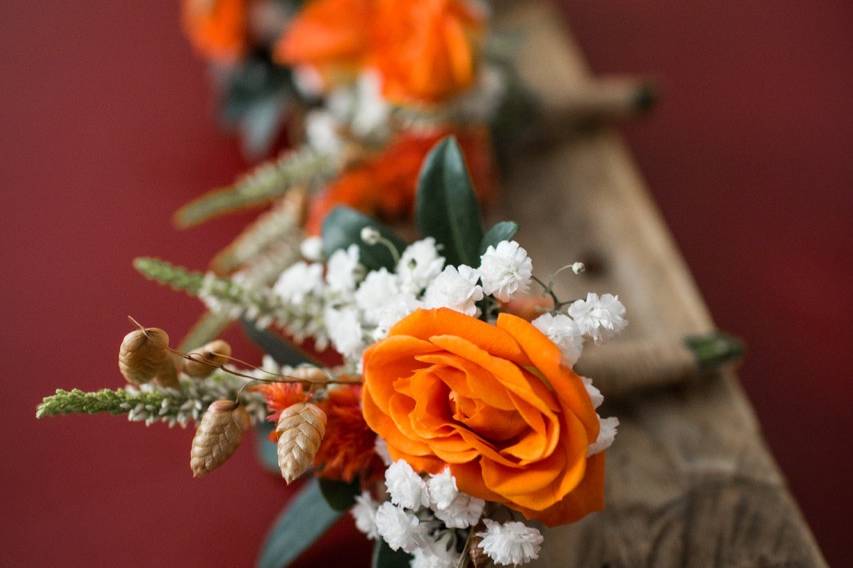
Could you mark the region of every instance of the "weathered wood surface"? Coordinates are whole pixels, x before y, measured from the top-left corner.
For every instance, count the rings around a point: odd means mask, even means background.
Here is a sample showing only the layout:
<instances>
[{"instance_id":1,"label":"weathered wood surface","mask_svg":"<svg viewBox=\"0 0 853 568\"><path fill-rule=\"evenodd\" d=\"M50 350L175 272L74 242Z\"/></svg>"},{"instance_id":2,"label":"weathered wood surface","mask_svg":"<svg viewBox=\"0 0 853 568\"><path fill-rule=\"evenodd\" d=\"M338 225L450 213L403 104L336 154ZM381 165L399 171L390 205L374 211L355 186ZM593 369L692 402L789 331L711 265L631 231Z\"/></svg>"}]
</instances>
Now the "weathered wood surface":
<instances>
[{"instance_id":1,"label":"weathered wood surface","mask_svg":"<svg viewBox=\"0 0 853 568\"><path fill-rule=\"evenodd\" d=\"M608 454L607 509L574 525L550 530L539 566L821 566L826 564L761 437L759 425L733 373L725 372L712 377L642 393L605 405L601 415L617 415L621 421L620 434ZM609 130L572 136L513 162L502 213L521 224L520 240L536 260L537 273L544 275L572 260L596 257L600 269L579 277L563 277L562 297L575 297L585 290L617 292L628 307L631 323L623 341L708 332L715 326L620 137ZM521 34L518 67L526 81L548 106L558 107L567 87L589 78L579 50L572 44L558 14L545 2L516 0L502 5L498 18L502 27Z\"/></svg>"}]
</instances>

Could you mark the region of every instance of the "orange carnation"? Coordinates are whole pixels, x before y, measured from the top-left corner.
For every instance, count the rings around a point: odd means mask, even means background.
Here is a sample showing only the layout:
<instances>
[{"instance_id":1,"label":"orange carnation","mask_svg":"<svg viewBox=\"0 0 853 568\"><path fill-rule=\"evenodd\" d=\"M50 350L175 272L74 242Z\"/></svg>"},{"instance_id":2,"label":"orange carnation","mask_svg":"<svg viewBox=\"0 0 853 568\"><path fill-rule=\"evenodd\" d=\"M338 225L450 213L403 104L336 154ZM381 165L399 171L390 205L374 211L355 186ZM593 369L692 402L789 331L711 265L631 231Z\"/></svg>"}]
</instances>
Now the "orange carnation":
<instances>
[{"instance_id":1,"label":"orange carnation","mask_svg":"<svg viewBox=\"0 0 853 568\"><path fill-rule=\"evenodd\" d=\"M477 45L482 34L483 13L468 0L378 0L372 60L383 79L383 94L390 100L401 103L438 103L470 87L475 79Z\"/></svg>"},{"instance_id":2,"label":"orange carnation","mask_svg":"<svg viewBox=\"0 0 853 568\"><path fill-rule=\"evenodd\" d=\"M362 473L367 475L381 465L380 459L374 450L376 435L365 423L360 407L361 387L338 387L329 391L328 398L319 404L327 415L327 424L324 438L314 461L320 468L318 475L322 477L350 482L358 475Z\"/></svg>"},{"instance_id":3,"label":"orange carnation","mask_svg":"<svg viewBox=\"0 0 853 568\"><path fill-rule=\"evenodd\" d=\"M189 38L194 47L205 56L212 59L229 62L237 59L245 49L247 34L247 0L184 0L182 7L184 27Z\"/></svg>"},{"instance_id":4,"label":"orange carnation","mask_svg":"<svg viewBox=\"0 0 853 568\"><path fill-rule=\"evenodd\" d=\"M387 441L392 459L404 459L420 472L438 473L448 464L461 491L480 498L501 503L552 526L570 522L603 507L604 454L587 457L588 444L598 438L599 422L582 381L571 369L561 365L560 349L528 322L515 316L501 313L495 326L447 309L416 311L393 327L388 337L369 348L364 357L363 413L367 424Z\"/></svg>"},{"instance_id":5,"label":"orange carnation","mask_svg":"<svg viewBox=\"0 0 853 568\"><path fill-rule=\"evenodd\" d=\"M275 47L274 56L278 61L288 65L310 65L325 76L352 73L362 66L370 47L370 31L372 22L373 0L314 0L307 5L290 24Z\"/></svg>"},{"instance_id":6,"label":"orange carnation","mask_svg":"<svg viewBox=\"0 0 853 568\"><path fill-rule=\"evenodd\" d=\"M381 153L375 157L346 171L311 202L307 224L309 234L319 234L326 215L337 205L346 205L387 221L395 221L406 217L413 210L418 178L425 157L438 141L451 134L457 137L479 198L483 201L491 195L494 184L492 162L492 153L487 128L468 128L453 131L437 130L430 133L407 133L400 136Z\"/></svg>"}]
</instances>

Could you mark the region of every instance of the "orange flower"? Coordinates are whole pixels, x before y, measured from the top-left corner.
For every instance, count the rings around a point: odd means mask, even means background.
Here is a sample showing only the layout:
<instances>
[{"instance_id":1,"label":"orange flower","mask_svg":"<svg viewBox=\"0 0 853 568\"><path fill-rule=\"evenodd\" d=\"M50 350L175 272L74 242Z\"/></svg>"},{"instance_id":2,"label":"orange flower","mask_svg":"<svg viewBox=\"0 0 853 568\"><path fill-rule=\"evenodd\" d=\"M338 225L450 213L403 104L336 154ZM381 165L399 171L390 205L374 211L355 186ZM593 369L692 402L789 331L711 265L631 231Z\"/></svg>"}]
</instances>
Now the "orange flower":
<instances>
[{"instance_id":1,"label":"orange flower","mask_svg":"<svg viewBox=\"0 0 853 568\"><path fill-rule=\"evenodd\" d=\"M290 24L275 47L274 56L278 61L288 65L311 65L327 78L339 74L350 75L363 65L370 46L370 31L373 8L373 0L312 0Z\"/></svg>"},{"instance_id":2,"label":"orange flower","mask_svg":"<svg viewBox=\"0 0 853 568\"><path fill-rule=\"evenodd\" d=\"M491 194L494 183L492 167L492 155L488 131L484 128L470 128L453 131L441 130L426 134L407 133L402 135L379 155L346 171L311 203L307 224L309 234L319 234L326 216L336 205L346 205L388 221L400 220L409 215L414 205L418 176L424 159L432 147L441 139L451 134L456 136L465 157L475 187L481 200L487 199Z\"/></svg>"},{"instance_id":3,"label":"orange flower","mask_svg":"<svg viewBox=\"0 0 853 568\"><path fill-rule=\"evenodd\" d=\"M205 56L211 59L227 62L237 59L245 51L247 32L247 0L184 0L182 9L184 27L194 47Z\"/></svg>"},{"instance_id":4,"label":"orange flower","mask_svg":"<svg viewBox=\"0 0 853 568\"><path fill-rule=\"evenodd\" d=\"M302 384L298 383L268 383L254 388L264 395L268 409L270 413L266 419L276 424L282 411L288 407L294 404L307 401L309 397L304 391Z\"/></svg>"},{"instance_id":5,"label":"orange flower","mask_svg":"<svg viewBox=\"0 0 853 568\"><path fill-rule=\"evenodd\" d=\"M438 103L470 87L475 79L477 51L482 33L483 14L468 0L377 0L377 11L372 60L383 79L383 93L389 100L401 103Z\"/></svg>"},{"instance_id":6,"label":"orange flower","mask_svg":"<svg viewBox=\"0 0 853 568\"><path fill-rule=\"evenodd\" d=\"M327 399L319 405L326 413L328 419L324 438L314 462L321 468L317 474L323 477L351 482L361 472L369 473L380 465L379 458L374 450L376 435L365 423L360 406L361 388L356 386L336 388L330 391Z\"/></svg>"},{"instance_id":7,"label":"orange flower","mask_svg":"<svg viewBox=\"0 0 853 568\"><path fill-rule=\"evenodd\" d=\"M448 464L462 492L501 503L552 526L576 520L603 507L603 453L587 458L587 446L598 437L599 422L583 383L572 370L561 365L560 350L531 324L515 316L501 313L495 326L447 309L417 311L398 323L385 339L368 348L364 358L363 412L367 424L387 441L392 459L404 459L419 471L437 473Z\"/></svg>"}]
</instances>

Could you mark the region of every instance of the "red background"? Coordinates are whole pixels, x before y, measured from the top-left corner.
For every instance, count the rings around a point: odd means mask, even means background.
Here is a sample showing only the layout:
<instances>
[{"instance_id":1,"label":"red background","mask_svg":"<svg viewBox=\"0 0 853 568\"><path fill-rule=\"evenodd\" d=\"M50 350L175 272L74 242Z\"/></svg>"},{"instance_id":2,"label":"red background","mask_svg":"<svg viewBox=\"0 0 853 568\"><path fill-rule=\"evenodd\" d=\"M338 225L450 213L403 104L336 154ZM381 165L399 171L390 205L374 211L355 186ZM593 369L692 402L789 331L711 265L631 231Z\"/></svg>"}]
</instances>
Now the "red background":
<instances>
[{"instance_id":1,"label":"red background","mask_svg":"<svg viewBox=\"0 0 853 568\"><path fill-rule=\"evenodd\" d=\"M34 407L54 387L93 389L121 384L114 358L130 312L146 324L164 326L178 338L200 311L200 305L141 280L129 266L134 255L158 255L199 268L247 219L234 218L180 234L167 223L175 208L204 189L229 181L244 168L234 140L220 133L211 115L211 99L203 64L193 56L180 34L177 2L114 2L94 0L85 3L8 1L0 4L2 100L0 105L2 288L3 377L0 565L249 566L267 527L287 497L280 481L259 471L248 446L227 467L202 481L191 481L187 465L191 432L130 424L120 418L98 416L34 421ZM853 431L850 331L853 198L853 73L853 5L848 3L756 2L721 3L597 0L566 3L574 29L597 72L652 72L665 88L665 101L651 118L625 128L641 167L721 327L746 337L751 349L740 375L766 429L766 436L831 564L850 562L847 512L853 504L850 435ZM343 551L367 560L368 546L347 523L336 531L307 561L330 563Z\"/></svg>"}]
</instances>

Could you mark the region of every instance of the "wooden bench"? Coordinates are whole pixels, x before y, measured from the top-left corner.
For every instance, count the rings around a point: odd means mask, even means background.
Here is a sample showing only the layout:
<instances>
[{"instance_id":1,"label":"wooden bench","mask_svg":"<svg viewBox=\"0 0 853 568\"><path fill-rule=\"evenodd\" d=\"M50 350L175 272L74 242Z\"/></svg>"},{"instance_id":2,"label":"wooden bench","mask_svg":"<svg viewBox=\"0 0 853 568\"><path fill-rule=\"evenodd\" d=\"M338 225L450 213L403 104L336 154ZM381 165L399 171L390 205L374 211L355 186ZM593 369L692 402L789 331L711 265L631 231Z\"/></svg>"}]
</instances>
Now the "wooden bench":
<instances>
[{"instance_id":1,"label":"wooden bench","mask_svg":"<svg viewBox=\"0 0 853 568\"><path fill-rule=\"evenodd\" d=\"M822 566L826 564L761 435L759 425L733 371L723 371L708 377L675 380L649 389L626 388L609 379L601 385L607 397L602 415L617 415L621 422L619 436L608 454L606 510L574 525L549 530L539 566ZM603 360L629 342L655 341L714 331L714 323L621 138L611 130L605 128L570 136L512 160L499 216L517 220L522 228L518 238L536 261L536 272L542 276L573 260L594 256L601 266L583 275L561 277L561 298L577 297L585 290L616 292L628 307L629 328L621 339L592 351L588 357ZM572 87L591 81L581 55L549 2L517 0L501 4L497 12L498 28L520 35L516 65L525 81L548 108L559 108Z\"/></svg>"}]
</instances>

